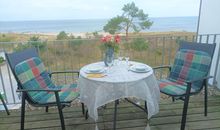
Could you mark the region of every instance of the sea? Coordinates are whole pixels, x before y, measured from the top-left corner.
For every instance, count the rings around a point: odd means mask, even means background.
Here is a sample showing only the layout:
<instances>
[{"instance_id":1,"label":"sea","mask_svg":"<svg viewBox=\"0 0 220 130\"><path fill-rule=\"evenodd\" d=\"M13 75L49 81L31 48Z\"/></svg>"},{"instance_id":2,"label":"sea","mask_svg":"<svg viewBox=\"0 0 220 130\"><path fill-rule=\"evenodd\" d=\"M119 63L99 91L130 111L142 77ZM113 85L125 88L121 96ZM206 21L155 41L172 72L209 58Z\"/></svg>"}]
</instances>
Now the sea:
<instances>
[{"instance_id":1,"label":"sea","mask_svg":"<svg viewBox=\"0 0 220 130\"><path fill-rule=\"evenodd\" d=\"M31 21L0 21L0 32L3 33L57 33L61 31L77 33L82 32L82 33L91 32L103 32L103 26L107 23L109 19L79 19L75 20L51 20ZM192 17L160 17L150 18L151 21L153 21L153 25L149 28L151 29L142 30L142 32L158 32L175 31L179 31L196 32L198 17L190 16Z\"/></svg>"}]
</instances>

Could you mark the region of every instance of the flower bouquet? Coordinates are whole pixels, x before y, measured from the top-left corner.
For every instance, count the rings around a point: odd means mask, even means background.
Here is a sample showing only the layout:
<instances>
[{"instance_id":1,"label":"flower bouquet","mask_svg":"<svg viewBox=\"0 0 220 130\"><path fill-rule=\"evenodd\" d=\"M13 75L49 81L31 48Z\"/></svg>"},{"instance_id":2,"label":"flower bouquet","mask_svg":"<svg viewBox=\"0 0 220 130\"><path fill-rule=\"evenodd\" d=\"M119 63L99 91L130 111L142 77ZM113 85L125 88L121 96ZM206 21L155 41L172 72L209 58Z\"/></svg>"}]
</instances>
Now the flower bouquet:
<instances>
[{"instance_id":1,"label":"flower bouquet","mask_svg":"<svg viewBox=\"0 0 220 130\"><path fill-rule=\"evenodd\" d=\"M112 66L113 64L114 57L114 53L117 53L119 49L119 44L121 40L119 35L111 36L112 35L108 35L101 38L102 45L101 43L101 49L104 50L105 54L104 62L106 66Z\"/></svg>"}]
</instances>

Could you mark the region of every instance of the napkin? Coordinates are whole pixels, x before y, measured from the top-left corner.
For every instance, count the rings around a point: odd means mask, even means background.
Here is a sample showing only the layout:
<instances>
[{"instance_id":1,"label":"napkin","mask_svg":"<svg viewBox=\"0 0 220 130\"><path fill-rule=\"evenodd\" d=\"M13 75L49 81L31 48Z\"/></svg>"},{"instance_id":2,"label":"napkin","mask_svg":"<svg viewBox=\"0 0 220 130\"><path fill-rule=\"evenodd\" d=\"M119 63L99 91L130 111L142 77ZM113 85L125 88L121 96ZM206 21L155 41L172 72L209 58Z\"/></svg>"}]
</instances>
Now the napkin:
<instances>
[{"instance_id":1,"label":"napkin","mask_svg":"<svg viewBox=\"0 0 220 130\"><path fill-rule=\"evenodd\" d=\"M106 76L107 75L101 74L87 74L87 78L101 78Z\"/></svg>"}]
</instances>

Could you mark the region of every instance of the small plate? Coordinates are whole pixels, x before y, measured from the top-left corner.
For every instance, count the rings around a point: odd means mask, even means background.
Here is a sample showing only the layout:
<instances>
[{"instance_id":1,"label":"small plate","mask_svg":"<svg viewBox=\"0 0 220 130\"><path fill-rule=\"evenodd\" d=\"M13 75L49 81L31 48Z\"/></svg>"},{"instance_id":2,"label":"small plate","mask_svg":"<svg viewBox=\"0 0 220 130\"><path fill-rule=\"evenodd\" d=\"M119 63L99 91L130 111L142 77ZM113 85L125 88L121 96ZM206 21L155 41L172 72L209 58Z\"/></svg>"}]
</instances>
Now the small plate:
<instances>
[{"instance_id":1,"label":"small plate","mask_svg":"<svg viewBox=\"0 0 220 130\"><path fill-rule=\"evenodd\" d=\"M141 65L143 64L139 65L134 65L130 67L130 70L134 72L143 73L149 72L150 70L150 68L146 65Z\"/></svg>"},{"instance_id":2,"label":"small plate","mask_svg":"<svg viewBox=\"0 0 220 130\"><path fill-rule=\"evenodd\" d=\"M147 67L145 66L147 65L135 65L134 68L135 70L140 71L145 71Z\"/></svg>"},{"instance_id":3,"label":"small plate","mask_svg":"<svg viewBox=\"0 0 220 130\"><path fill-rule=\"evenodd\" d=\"M86 73L103 73L104 72L104 68L99 66L92 66L87 68L86 69Z\"/></svg>"}]
</instances>

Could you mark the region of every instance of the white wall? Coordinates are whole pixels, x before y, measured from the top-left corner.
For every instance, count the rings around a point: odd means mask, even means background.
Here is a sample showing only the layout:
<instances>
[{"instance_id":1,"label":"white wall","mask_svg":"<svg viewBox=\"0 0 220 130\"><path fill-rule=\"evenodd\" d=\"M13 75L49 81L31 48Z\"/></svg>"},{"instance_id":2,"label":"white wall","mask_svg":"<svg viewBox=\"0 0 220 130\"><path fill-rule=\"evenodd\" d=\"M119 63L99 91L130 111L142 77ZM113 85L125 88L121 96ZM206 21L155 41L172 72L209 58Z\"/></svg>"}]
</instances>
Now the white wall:
<instances>
[{"instance_id":1,"label":"white wall","mask_svg":"<svg viewBox=\"0 0 220 130\"><path fill-rule=\"evenodd\" d=\"M10 70L10 75L9 77L9 73L8 69L7 64L4 64L0 66L0 70L2 75L2 80L0 77L0 92L4 92L3 90L3 86L4 84L5 94L7 97L8 104L9 103L14 103L13 97L13 93L15 96L15 101L16 103L21 101L19 100L21 99L19 99L17 94L19 93L16 93L17 85L17 83L14 77L13 76L12 72ZM5 53L0 50L0 56L2 56L5 60ZM11 75L11 80L10 78ZM11 85L12 82L12 87Z\"/></svg>"},{"instance_id":2,"label":"white wall","mask_svg":"<svg viewBox=\"0 0 220 130\"><path fill-rule=\"evenodd\" d=\"M198 31L198 34L220 34L220 0L201 0L202 3L201 8L200 19ZM220 90L220 63L218 63L218 70L215 70L216 66L216 64L217 58L219 54L218 55L220 41L220 37L219 35L216 39L217 46L216 47L216 51L213 59L213 63L211 69L211 75L214 75L214 72L217 71L217 86ZM210 37L209 39L209 43L213 43L213 38L215 37Z\"/></svg>"},{"instance_id":3,"label":"white wall","mask_svg":"<svg viewBox=\"0 0 220 130\"><path fill-rule=\"evenodd\" d=\"M209 33L214 34L220 34L220 0L202 0L201 15L200 13L199 33L201 34L205 34Z\"/></svg>"}]
</instances>

